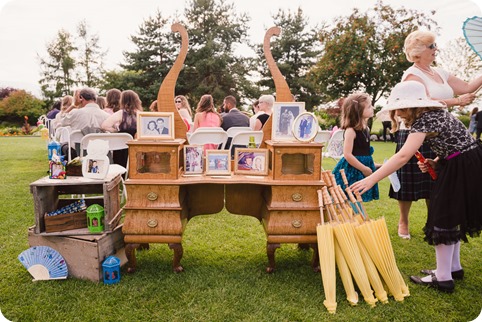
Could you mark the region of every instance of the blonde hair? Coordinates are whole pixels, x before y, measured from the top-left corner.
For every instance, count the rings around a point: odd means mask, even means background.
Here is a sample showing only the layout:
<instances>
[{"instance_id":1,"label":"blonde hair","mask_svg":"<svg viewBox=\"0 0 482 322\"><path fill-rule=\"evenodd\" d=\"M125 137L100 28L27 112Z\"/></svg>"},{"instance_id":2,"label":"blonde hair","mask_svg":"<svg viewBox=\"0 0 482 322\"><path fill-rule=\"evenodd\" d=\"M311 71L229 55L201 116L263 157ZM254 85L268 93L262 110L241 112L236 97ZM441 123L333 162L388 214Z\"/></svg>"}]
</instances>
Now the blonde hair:
<instances>
[{"instance_id":1,"label":"blonde hair","mask_svg":"<svg viewBox=\"0 0 482 322\"><path fill-rule=\"evenodd\" d=\"M342 129L352 128L356 130L363 130L366 125L366 121L363 115L365 108L369 107L370 98L368 94L364 93L355 93L348 96L343 102L341 110L340 124Z\"/></svg>"},{"instance_id":2,"label":"blonde hair","mask_svg":"<svg viewBox=\"0 0 482 322\"><path fill-rule=\"evenodd\" d=\"M419 62L421 55L421 53L426 50L427 46L435 42L436 36L433 32L428 31L416 30L408 35L405 40L404 47L404 52L408 61L411 62Z\"/></svg>"},{"instance_id":3,"label":"blonde hair","mask_svg":"<svg viewBox=\"0 0 482 322\"><path fill-rule=\"evenodd\" d=\"M65 110L72 105L73 101L73 97L71 95L67 95L63 97L61 103L61 111L63 111Z\"/></svg>"},{"instance_id":4,"label":"blonde hair","mask_svg":"<svg viewBox=\"0 0 482 322\"><path fill-rule=\"evenodd\" d=\"M190 116L192 117L192 113L191 108L188 101L186 97L182 95L179 95L175 97L175 101L176 99L180 99L181 101L181 109L183 109L187 110Z\"/></svg>"}]
</instances>

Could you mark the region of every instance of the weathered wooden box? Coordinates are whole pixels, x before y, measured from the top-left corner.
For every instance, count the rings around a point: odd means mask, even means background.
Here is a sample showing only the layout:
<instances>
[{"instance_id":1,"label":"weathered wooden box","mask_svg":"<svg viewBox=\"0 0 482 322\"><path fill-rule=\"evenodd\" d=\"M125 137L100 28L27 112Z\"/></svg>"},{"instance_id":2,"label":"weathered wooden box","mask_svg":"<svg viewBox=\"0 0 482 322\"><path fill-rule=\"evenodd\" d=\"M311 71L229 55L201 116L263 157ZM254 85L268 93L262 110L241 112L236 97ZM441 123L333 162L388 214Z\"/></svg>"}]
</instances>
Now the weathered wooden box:
<instances>
[{"instance_id":1,"label":"weathered wooden box","mask_svg":"<svg viewBox=\"0 0 482 322\"><path fill-rule=\"evenodd\" d=\"M76 229L87 228L87 220L86 211L81 212L71 213L52 216L44 216L45 232L49 233L54 232L58 232Z\"/></svg>"},{"instance_id":2,"label":"weathered wooden box","mask_svg":"<svg viewBox=\"0 0 482 322\"><path fill-rule=\"evenodd\" d=\"M50 236L35 234L33 227L28 230L28 240L30 246L40 246L38 245L48 246L58 251L64 258L67 264L69 277L73 277L98 282L103 280L102 271L102 263L108 256L113 255L117 257L121 260L121 266L128 262L125 256L124 243L124 235L122 232L122 226L120 225L112 232L99 235L60 236Z\"/></svg>"},{"instance_id":3,"label":"weathered wooden box","mask_svg":"<svg viewBox=\"0 0 482 322\"><path fill-rule=\"evenodd\" d=\"M116 224L110 224L111 220L117 215L120 209L120 194L121 177L118 175L111 175L102 180L79 177L69 177L64 180L49 179L48 177L42 178L30 184L30 190L33 195L34 203L35 226L34 230L35 234L46 233L45 220L45 214L54 210L58 209L84 197L87 207L95 203L104 207L104 229L108 232L115 228ZM62 235L68 235L68 230ZM70 235L80 233L72 232Z\"/></svg>"}]
</instances>

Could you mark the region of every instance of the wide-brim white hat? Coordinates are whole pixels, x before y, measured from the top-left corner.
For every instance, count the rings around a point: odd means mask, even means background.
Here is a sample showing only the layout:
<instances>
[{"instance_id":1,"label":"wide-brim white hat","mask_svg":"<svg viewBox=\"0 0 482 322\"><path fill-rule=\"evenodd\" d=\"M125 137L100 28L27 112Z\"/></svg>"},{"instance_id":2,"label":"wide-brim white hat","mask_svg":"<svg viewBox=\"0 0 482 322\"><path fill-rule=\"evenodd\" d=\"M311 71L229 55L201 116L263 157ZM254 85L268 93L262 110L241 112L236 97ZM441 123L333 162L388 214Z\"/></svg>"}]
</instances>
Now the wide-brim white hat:
<instances>
[{"instance_id":1,"label":"wide-brim white hat","mask_svg":"<svg viewBox=\"0 0 482 322\"><path fill-rule=\"evenodd\" d=\"M446 107L438 101L430 99L427 95L425 86L421 83L417 81L405 81L399 83L393 88L391 93L388 99L387 105L382 109L387 111L399 109L410 108L433 107Z\"/></svg>"}]
</instances>

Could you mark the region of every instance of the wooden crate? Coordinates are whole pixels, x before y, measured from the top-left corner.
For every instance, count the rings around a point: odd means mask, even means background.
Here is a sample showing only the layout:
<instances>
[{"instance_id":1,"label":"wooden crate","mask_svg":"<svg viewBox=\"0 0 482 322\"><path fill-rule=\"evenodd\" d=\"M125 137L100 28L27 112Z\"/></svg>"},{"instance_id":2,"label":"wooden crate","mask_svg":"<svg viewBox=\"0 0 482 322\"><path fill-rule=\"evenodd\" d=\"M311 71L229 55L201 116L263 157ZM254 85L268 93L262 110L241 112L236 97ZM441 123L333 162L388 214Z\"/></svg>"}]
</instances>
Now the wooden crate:
<instances>
[{"instance_id":1,"label":"wooden crate","mask_svg":"<svg viewBox=\"0 0 482 322\"><path fill-rule=\"evenodd\" d=\"M58 251L64 258L67 264L69 277L73 277L98 282L103 280L102 271L102 263L108 256L113 255L117 257L121 260L121 266L127 263L124 246L124 236L122 232L122 226L118 226L113 232L100 235L60 236L48 236L35 234L33 227L28 230L28 240L30 246L48 246Z\"/></svg>"},{"instance_id":2,"label":"wooden crate","mask_svg":"<svg viewBox=\"0 0 482 322\"><path fill-rule=\"evenodd\" d=\"M104 229L108 232L112 230L115 226L111 227L110 222L118 213L120 209L120 191L121 179L120 175L111 175L102 180L79 177L69 177L64 180L57 180L46 177L40 179L30 184L30 190L33 195L35 224L34 232L38 234L46 232L44 218L46 213L53 211L80 199L80 195L86 195L85 199L87 207L95 203L104 207ZM76 194L76 198L72 197Z\"/></svg>"},{"instance_id":3,"label":"wooden crate","mask_svg":"<svg viewBox=\"0 0 482 322\"><path fill-rule=\"evenodd\" d=\"M86 228L87 226L87 219L86 210L81 212L71 213L67 214L63 214L52 216L44 216L45 232L49 233L53 232L57 232L75 229Z\"/></svg>"}]
</instances>

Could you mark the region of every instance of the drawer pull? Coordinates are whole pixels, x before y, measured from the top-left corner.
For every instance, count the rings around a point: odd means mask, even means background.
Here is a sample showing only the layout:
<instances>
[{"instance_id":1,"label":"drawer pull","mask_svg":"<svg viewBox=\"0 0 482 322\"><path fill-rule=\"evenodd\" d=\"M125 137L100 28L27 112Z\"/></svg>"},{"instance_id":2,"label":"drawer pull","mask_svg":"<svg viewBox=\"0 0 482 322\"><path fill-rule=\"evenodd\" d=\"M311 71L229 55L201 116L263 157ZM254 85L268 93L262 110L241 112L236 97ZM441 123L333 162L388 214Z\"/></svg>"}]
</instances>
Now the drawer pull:
<instances>
[{"instance_id":1,"label":"drawer pull","mask_svg":"<svg viewBox=\"0 0 482 322\"><path fill-rule=\"evenodd\" d=\"M158 196L155 192L151 192L147 194L147 199L150 201L156 201L158 197Z\"/></svg>"},{"instance_id":2,"label":"drawer pull","mask_svg":"<svg viewBox=\"0 0 482 322\"><path fill-rule=\"evenodd\" d=\"M296 202L298 202L302 201L303 197L301 193L296 193L292 194L292 200Z\"/></svg>"},{"instance_id":3,"label":"drawer pull","mask_svg":"<svg viewBox=\"0 0 482 322\"><path fill-rule=\"evenodd\" d=\"M293 220L292 223L291 223L294 228L300 228L302 225L302 221L300 220Z\"/></svg>"},{"instance_id":4,"label":"drawer pull","mask_svg":"<svg viewBox=\"0 0 482 322\"><path fill-rule=\"evenodd\" d=\"M158 224L158 221L155 219L149 219L147 222L147 226L151 228L155 228Z\"/></svg>"}]
</instances>

